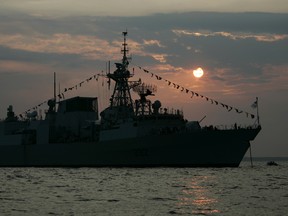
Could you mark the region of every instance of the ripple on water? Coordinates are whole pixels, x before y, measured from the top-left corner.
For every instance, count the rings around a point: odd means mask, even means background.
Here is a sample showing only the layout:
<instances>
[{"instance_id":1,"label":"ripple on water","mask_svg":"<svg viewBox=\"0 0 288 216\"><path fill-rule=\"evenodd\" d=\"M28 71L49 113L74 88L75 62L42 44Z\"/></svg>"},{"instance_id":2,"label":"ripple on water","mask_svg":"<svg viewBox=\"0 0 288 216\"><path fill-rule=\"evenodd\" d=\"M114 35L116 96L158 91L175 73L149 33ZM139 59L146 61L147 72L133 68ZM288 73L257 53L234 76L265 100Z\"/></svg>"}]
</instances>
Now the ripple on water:
<instances>
[{"instance_id":1,"label":"ripple on water","mask_svg":"<svg viewBox=\"0 0 288 216\"><path fill-rule=\"evenodd\" d=\"M183 169L179 168L175 169L169 168L141 169L81 168L77 169L39 168L0 168L0 185L0 215L19 215L23 216L46 215L137 215L233 215L286 215L288 207L288 175L287 171L288 163L274 168L259 165L255 162L254 169L244 164L242 168L209 169Z\"/></svg>"}]
</instances>

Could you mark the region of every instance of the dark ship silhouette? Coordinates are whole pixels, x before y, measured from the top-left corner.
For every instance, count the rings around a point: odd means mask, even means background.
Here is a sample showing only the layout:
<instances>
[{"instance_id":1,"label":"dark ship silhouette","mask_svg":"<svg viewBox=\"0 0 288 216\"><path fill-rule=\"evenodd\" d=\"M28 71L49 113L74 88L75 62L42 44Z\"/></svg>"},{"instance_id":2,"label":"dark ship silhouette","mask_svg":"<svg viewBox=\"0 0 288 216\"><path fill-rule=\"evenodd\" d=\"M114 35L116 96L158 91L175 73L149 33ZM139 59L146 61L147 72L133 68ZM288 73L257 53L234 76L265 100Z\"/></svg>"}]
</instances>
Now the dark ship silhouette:
<instances>
[{"instance_id":1,"label":"dark ship silhouette","mask_svg":"<svg viewBox=\"0 0 288 216\"><path fill-rule=\"evenodd\" d=\"M127 55L128 50L126 40L127 32L123 32L124 38L122 63L116 63L116 70L112 73L108 72L107 77L115 82L114 90L110 100L110 105L100 113L101 119L98 119L98 109L97 98L87 97L76 97L56 102L55 98L48 101L49 109L44 120L36 120L37 113L31 113L26 120L20 120L15 116L12 105L8 109L7 118L0 123L0 166L65 166L74 167L89 166L102 167L106 166L117 167L153 167L158 166L181 167L237 167L250 146L250 141L254 139L262 128L258 125L245 128L221 129L216 129L212 127L201 127L198 121L187 122L184 118L182 112L178 111L171 113L161 107L161 103L158 99L153 103L146 97L154 94L153 85L146 85L140 81L128 81L133 76L128 69L129 62ZM131 89L137 92L141 98L133 101L131 97ZM56 111L56 104L59 105Z\"/></svg>"}]
</instances>

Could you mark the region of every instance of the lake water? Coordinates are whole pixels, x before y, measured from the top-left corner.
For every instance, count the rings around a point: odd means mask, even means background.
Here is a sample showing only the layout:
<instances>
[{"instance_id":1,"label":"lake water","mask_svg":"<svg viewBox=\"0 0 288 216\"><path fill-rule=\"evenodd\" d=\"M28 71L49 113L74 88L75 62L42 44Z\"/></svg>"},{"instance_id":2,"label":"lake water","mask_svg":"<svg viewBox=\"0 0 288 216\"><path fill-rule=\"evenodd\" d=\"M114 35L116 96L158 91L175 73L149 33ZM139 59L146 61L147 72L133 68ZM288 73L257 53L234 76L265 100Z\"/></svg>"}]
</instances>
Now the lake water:
<instances>
[{"instance_id":1,"label":"lake water","mask_svg":"<svg viewBox=\"0 0 288 216\"><path fill-rule=\"evenodd\" d=\"M28 215L127 215L230 215L287 215L288 209L288 160L278 161L279 166L267 166L265 161L254 161L254 167L251 167L249 161L242 162L240 168L0 168L0 215Z\"/></svg>"}]
</instances>

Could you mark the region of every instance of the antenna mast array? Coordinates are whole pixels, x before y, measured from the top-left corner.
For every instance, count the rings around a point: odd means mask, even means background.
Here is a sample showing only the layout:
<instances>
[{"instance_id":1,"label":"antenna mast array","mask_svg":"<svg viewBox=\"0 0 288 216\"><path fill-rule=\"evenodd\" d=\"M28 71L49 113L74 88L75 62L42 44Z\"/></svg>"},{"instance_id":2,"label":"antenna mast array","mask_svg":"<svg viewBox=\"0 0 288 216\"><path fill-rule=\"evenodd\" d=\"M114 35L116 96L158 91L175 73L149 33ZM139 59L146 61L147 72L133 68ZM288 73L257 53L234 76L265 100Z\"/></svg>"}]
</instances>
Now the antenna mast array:
<instances>
[{"instance_id":1,"label":"antenna mast array","mask_svg":"<svg viewBox=\"0 0 288 216\"><path fill-rule=\"evenodd\" d=\"M126 41L127 31L126 31L122 33L124 37L123 48L121 51L122 55L123 53L122 62L120 63L115 63L117 69L112 73L108 72L107 77L114 80L115 81L115 85L113 93L110 99L110 106L111 108L116 107L123 107L120 109L125 110L127 110L133 114L134 114L133 103L130 92L131 87L128 82L129 78L133 76L128 69L129 62L127 56L129 50L128 50Z\"/></svg>"}]
</instances>

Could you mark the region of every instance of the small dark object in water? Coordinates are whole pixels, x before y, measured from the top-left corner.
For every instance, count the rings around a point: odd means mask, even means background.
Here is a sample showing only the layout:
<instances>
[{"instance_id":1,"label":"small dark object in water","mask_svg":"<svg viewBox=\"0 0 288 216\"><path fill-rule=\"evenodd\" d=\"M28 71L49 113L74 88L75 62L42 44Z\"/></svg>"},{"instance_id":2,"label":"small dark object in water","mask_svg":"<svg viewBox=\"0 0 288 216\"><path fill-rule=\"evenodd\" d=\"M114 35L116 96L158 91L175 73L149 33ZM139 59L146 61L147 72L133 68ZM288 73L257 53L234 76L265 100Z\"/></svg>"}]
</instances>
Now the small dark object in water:
<instances>
[{"instance_id":1,"label":"small dark object in water","mask_svg":"<svg viewBox=\"0 0 288 216\"><path fill-rule=\"evenodd\" d=\"M278 164L274 161L270 161L266 163L268 164L266 165L271 166L278 166Z\"/></svg>"}]
</instances>

